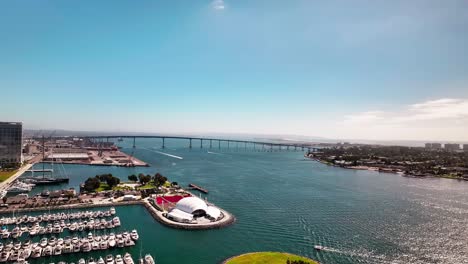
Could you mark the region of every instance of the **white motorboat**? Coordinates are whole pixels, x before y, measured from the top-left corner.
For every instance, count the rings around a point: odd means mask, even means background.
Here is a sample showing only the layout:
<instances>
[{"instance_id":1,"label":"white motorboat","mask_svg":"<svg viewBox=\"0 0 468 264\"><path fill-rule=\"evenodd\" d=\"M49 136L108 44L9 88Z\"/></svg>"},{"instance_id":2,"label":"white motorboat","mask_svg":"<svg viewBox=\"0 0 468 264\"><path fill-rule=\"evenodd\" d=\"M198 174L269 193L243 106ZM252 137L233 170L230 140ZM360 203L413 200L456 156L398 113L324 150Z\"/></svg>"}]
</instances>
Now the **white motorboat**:
<instances>
[{"instance_id":1,"label":"white motorboat","mask_svg":"<svg viewBox=\"0 0 468 264\"><path fill-rule=\"evenodd\" d=\"M139 236L136 230L135 229L131 231L130 236L134 241L135 239L135 241L139 239Z\"/></svg>"},{"instance_id":2,"label":"white motorboat","mask_svg":"<svg viewBox=\"0 0 468 264\"><path fill-rule=\"evenodd\" d=\"M126 254L125 252L124 259L124 263L127 264L134 264L134 262L130 254L127 252Z\"/></svg>"},{"instance_id":3,"label":"white motorboat","mask_svg":"<svg viewBox=\"0 0 468 264\"><path fill-rule=\"evenodd\" d=\"M123 260L121 256L122 255L116 255L115 260L115 264L124 264Z\"/></svg>"},{"instance_id":4,"label":"white motorboat","mask_svg":"<svg viewBox=\"0 0 468 264\"><path fill-rule=\"evenodd\" d=\"M320 251L325 249L325 247L320 245L314 245L314 249Z\"/></svg>"},{"instance_id":5,"label":"white motorboat","mask_svg":"<svg viewBox=\"0 0 468 264\"><path fill-rule=\"evenodd\" d=\"M38 246L34 248L32 254L32 258L37 258L41 256L42 251L42 247Z\"/></svg>"},{"instance_id":6,"label":"white motorboat","mask_svg":"<svg viewBox=\"0 0 468 264\"><path fill-rule=\"evenodd\" d=\"M146 254L144 258L144 260L145 264L155 264L153 257L149 254Z\"/></svg>"},{"instance_id":7,"label":"white motorboat","mask_svg":"<svg viewBox=\"0 0 468 264\"><path fill-rule=\"evenodd\" d=\"M102 240L99 245L100 249L103 250L107 249L108 247L108 242L104 240Z\"/></svg>"},{"instance_id":8,"label":"white motorboat","mask_svg":"<svg viewBox=\"0 0 468 264\"><path fill-rule=\"evenodd\" d=\"M42 256L51 256L53 254L53 250L52 246L49 245L45 247L42 252Z\"/></svg>"},{"instance_id":9,"label":"white motorboat","mask_svg":"<svg viewBox=\"0 0 468 264\"><path fill-rule=\"evenodd\" d=\"M106 264L114 264L114 259L112 255L110 254L106 256Z\"/></svg>"},{"instance_id":10,"label":"white motorboat","mask_svg":"<svg viewBox=\"0 0 468 264\"><path fill-rule=\"evenodd\" d=\"M4 251L0 253L0 262L5 262L9 259L10 253L10 251Z\"/></svg>"},{"instance_id":11,"label":"white motorboat","mask_svg":"<svg viewBox=\"0 0 468 264\"><path fill-rule=\"evenodd\" d=\"M93 257L89 258L87 263L90 264L96 264L93 258L91 258Z\"/></svg>"},{"instance_id":12,"label":"white motorboat","mask_svg":"<svg viewBox=\"0 0 468 264\"><path fill-rule=\"evenodd\" d=\"M54 249L54 252L53 253L55 256L63 254L62 253L62 247L61 245L57 245Z\"/></svg>"}]
</instances>

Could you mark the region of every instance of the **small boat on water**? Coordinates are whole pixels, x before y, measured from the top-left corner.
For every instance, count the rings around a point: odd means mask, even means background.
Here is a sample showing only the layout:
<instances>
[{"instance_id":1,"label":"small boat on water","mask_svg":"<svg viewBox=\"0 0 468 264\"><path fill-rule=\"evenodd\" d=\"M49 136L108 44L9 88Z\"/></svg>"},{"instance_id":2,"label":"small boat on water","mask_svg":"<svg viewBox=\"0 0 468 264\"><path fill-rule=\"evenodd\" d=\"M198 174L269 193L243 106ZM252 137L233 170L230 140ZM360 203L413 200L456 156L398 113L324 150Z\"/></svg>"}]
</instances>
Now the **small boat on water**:
<instances>
[{"instance_id":1,"label":"small boat on water","mask_svg":"<svg viewBox=\"0 0 468 264\"><path fill-rule=\"evenodd\" d=\"M0 262L5 262L9 259L10 253L10 251L3 251L0 255Z\"/></svg>"},{"instance_id":2,"label":"small boat on water","mask_svg":"<svg viewBox=\"0 0 468 264\"><path fill-rule=\"evenodd\" d=\"M43 249L42 256L51 256L53 254L53 250L52 246L49 245L47 246Z\"/></svg>"},{"instance_id":3,"label":"small boat on water","mask_svg":"<svg viewBox=\"0 0 468 264\"><path fill-rule=\"evenodd\" d=\"M109 255L106 256L106 264L114 264L114 260L113 256L109 254Z\"/></svg>"},{"instance_id":4,"label":"small boat on water","mask_svg":"<svg viewBox=\"0 0 468 264\"><path fill-rule=\"evenodd\" d=\"M139 238L139 236L136 230L135 229L131 231L130 236L134 241L138 240Z\"/></svg>"},{"instance_id":5,"label":"small boat on water","mask_svg":"<svg viewBox=\"0 0 468 264\"><path fill-rule=\"evenodd\" d=\"M325 249L325 247L320 245L314 245L314 249L320 251Z\"/></svg>"},{"instance_id":6,"label":"small boat on water","mask_svg":"<svg viewBox=\"0 0 468 264\"><path fill-rule=\"evenodd\" d=\"M120 218L119 217L115 217L112 219L113 225L117 227L121 225L120 220Z\"/></svg>"},{"instance_id":7,"label":"small boat on water","mask_svg":"<svg viewBox=\"0 0 468 264\"><path fill-rule=\"evenodd\" d=\"M155 264L153 257L149 254L146 254L144 258L144 263L147 264Z\"/></svg>"},{"instance_id":8,"label":"small boat on water","mask_svg":"<svg viewBox=\"0 0 468 264\"><path fill-rule=\"evenodd\" d=\"M123 260L121 256L122 255L117 255L115 259L115 264L124 264Z\"/></svg>"},{"instance_id":9,"label":"small boat on water","mask_svg":"<svg viewBox=\"0 0 468 264\"><path fill-rule=\"evenodd\" d=\"M39 258L41 255L42 251L42 247L38 246L34 248L32 254L32 258Z\"/></svg>"},{"instance_id":10,"label":"small boat on water","mask_svg":"<svg viewBox=\"0 0 468 264\"><path fill-rule=\"evenodd\" d=\"M123 259L125 264L134 264L134 262L130 254L128 252L126 253L125 254Z\"/></svg>"}]
</instances>

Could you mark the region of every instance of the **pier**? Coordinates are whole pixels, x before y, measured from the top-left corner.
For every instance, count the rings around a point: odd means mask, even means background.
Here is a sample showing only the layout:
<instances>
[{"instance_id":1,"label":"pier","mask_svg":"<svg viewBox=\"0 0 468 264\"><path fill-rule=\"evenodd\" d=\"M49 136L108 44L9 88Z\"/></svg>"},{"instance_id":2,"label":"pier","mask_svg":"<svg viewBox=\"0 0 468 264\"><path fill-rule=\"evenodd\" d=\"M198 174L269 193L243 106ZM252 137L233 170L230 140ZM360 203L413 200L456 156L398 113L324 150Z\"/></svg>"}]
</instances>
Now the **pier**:
<instances>
[{"instance_id":1,"label":"pier","mask_svg":"<svg viewBox=\"0 0 468 264\"><path fill-rule=\"evenodd\" d=\"M110 235L94 236L91 232L86 236L80 237L74 236L73 238L69 237L63 238L57 238L53 236L49 238L42 238L39 243L32 243L29 239L23 242L19 241L15 242L11 241L4 246L0 254L0 262L13 262L21 260L26 260L29 258L38 258L62 255L63 254L75 253L106 250L113 247L121 248L134 246L139 237L137 231L133 230L132 232L124 232L115 234L111 233Z\"/></svg>"},{"instance_id":2,"label":"pier","mask_svg":"<svg viewBox=\"0 0 468 264\"><path fill-rule=\"evenodd\" d=\"M191 189L196 190L202 192L206 194L208 194L208 190L205 189L192 183L190 183L189 186Z\"/></svg>"}]
</instances>

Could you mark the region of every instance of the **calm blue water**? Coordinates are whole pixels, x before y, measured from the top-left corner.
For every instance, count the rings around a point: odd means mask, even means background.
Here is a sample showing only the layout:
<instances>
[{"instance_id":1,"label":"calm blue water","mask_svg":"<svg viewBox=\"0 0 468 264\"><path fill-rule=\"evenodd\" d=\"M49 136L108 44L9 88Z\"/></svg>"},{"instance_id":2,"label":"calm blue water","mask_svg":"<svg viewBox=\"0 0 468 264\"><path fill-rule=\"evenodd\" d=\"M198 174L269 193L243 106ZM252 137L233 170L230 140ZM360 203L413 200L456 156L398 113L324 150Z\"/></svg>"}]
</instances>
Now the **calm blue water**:
<instances>
[{"instance_id":1,"label":"calm blue water","mask_svg":"<svg viewBox=\"0 0 468 264\"><path fill-rule=\"evenodd\" d=\"M154 221L143 208L137 206L117 208L125 229L136 228L142 233L143 251L153 253L159 263L217 263L230 256L252 251L285 251L310 257L324 263L468 263L468 196L468 183L444 179L421 179L407 178L392 174L349 170L330 167L303 158L303 152L263 152L245 151L243 147L227 149L217 149L199 148L199 142L194 142L194 149L188 150L186 142L166 140L166 149L162 150L160 140L138 140L135 156L151 164L150 168L126 168L65 165L65 171L71 177L70 186L76 187L88 177L109 172L125 180L129 174L159 172L184 186L190 183L195 183L209 190L208 199L237 216L237 223L225 229L202 231L186 231L167 228ZM329 251L317 252L312 249L315 244L327 246ZM122 142L125 152L131 152L130 142ZM179 156L183 159L162 155L157 151ZM140 244L132 252L138 255ZM54 187L61 189L67 185Z\"/></svg>"}]
</instances>

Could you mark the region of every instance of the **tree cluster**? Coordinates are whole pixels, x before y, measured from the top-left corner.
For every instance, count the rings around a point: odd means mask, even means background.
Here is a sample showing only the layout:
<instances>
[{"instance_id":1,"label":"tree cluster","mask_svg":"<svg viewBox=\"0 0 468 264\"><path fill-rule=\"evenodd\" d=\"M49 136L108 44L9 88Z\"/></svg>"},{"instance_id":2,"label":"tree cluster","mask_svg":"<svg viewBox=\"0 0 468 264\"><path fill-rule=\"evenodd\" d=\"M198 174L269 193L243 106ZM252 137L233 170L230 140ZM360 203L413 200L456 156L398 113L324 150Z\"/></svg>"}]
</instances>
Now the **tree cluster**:
<instances>
[{"instance_id":1,"label":"tree cluster","mask_svg":"<svg viewBox=\"0 0 468 264\"><path fill-rule=\"evenodd\" d=\"M102 175L97 175L93 178L89 178L85 181L84 185L84 189L89 192L91 192L99 188L101 183L104 182L108 185L111 189L119 184L120 184L120 179L116 177L115 177L111 174L100 174Z\"/></svg>"},{"instance_id":2,"label":"tree cluster","mask_svg":"<svg viewBox=\"0 0 468 264\"><path fill-rule=\"evenodd\" d=\"M156 173L153 179L154 183L155 186L159 186L158 187L163 185L167 180L167 178L159 173Z\"/></svg>"},{"instance_id":3,"label":"tree cluster","mask_svg":"<svg viewBox=\"0 0 468 264\"><path fill-rule=\"evenodd\" d=\"M127 176L129 180L134 182L138 182L143 185L144 185L151 182L157 187L164 185L164 184L167 180L167 177L164 176L159 173L157 173L153 176L149 175L150 174L146 175L142 173L141 173L136 176L135 174Z\"/></svg>"}]
</instances>

